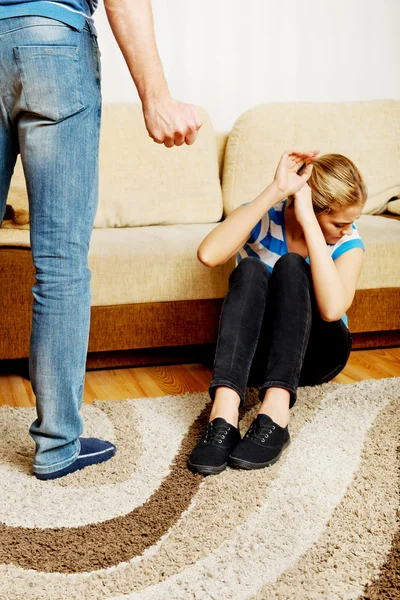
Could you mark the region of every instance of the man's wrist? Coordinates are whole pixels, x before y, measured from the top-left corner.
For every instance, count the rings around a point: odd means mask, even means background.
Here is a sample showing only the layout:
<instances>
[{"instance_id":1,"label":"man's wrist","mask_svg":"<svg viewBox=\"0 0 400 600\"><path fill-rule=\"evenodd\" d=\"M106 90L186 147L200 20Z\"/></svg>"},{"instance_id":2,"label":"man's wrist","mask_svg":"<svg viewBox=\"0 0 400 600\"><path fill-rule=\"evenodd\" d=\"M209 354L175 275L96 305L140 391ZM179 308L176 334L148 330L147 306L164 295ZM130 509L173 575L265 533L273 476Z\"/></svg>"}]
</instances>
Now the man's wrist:
<instances>
[{"instance_id":1,"label":"man's wrist","mask_svg":"<svg viewBox=\"0 0 400 600\"><path fill-rule=\"evenodd\" d=\"M145 89L139 93L143 108L144 111L150 111L158 104L162 103L166 100L172 99L171 98L167 84L166 86L162 86L155 88Z\"/></svg>"}]
</instances>

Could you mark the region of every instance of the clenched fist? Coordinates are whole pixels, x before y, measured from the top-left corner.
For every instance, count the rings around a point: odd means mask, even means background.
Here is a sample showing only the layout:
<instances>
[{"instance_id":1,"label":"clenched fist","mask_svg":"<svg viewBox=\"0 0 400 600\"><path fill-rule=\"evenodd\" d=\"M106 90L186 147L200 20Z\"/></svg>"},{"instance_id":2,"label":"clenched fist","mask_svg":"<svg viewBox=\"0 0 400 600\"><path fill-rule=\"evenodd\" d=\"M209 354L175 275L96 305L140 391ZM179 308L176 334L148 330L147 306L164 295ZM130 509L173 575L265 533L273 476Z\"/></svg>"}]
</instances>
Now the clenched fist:
<instances>
[{"instance_id":1,"label":"clenched fist","mask_svg":"<svg viewBox=\"0 0 400 600\"><path fill-rule=\"evenodd\" d=\"M196 107L194 105L182 103L167 96L161 100L155 101L148 105L143 107L143 113L146 127L150 137L157 143L162 144L169 148L186 144L190 145L194 143L198 131L202 125L202 121L197 113Z\"/></svg>"}]
</instances>

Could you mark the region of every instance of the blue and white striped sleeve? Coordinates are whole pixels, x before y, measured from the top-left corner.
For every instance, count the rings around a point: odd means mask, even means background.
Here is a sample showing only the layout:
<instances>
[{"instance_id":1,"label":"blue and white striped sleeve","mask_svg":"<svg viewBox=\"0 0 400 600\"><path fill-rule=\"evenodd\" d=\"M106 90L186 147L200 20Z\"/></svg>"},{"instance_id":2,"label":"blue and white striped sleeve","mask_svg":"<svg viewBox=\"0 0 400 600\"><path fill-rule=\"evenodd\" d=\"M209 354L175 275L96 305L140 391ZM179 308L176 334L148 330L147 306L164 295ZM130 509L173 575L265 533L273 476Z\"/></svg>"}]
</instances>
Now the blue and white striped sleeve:
<instances>
[{"instance_id":1,"label":"blue and white striped sleeve","mask_svg":"<svg viewBox=\"0 0 400 600\"><path fill-rule=\"evenodd\" d=\"M340 242L336 244L332 254L332 260L336 260L338 258L346 252L354 248L362 248L365 252L365 247L363 242L359 234L355 225L353 224L352 228L353 230L351 236L344 236Z\"/></svg>"}]
</instances>

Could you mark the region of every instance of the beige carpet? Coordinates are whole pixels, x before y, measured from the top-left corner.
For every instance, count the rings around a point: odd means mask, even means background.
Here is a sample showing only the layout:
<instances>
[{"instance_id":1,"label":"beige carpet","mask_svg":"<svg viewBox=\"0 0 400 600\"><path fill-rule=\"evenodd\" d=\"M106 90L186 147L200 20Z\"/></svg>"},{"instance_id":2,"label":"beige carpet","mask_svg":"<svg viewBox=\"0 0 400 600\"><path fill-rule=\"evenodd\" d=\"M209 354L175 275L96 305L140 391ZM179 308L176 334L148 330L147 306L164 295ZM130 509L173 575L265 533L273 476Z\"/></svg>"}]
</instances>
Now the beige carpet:
<instances>
[{"instance_id":1,"label":"beige carpet","mask_svg":"<svg viewBox=\"0 0 400 600\"><path fill-rule=\"evenodd\" d=\"M228 469L218 476L193 475L186 467L186 459L208 420L209 398L207 393L97 403L84 406L85 435L101 436L116 442L119 451L113 460L52 482L40 482L30 475L33 447L27 431L35 410L0 408L0 599L63 599L242 600L383 600L400 598L398 521L396 513L399 504L398 447L400 424L400 378L378 380L369 380L347 386L331 383L299 390L298 401L291 413L290 429L292 443L280 460L267 470L247 471ZM257 389L249 388L240 426L244 433L257 411Z\"/></svg>"}]
</instances>

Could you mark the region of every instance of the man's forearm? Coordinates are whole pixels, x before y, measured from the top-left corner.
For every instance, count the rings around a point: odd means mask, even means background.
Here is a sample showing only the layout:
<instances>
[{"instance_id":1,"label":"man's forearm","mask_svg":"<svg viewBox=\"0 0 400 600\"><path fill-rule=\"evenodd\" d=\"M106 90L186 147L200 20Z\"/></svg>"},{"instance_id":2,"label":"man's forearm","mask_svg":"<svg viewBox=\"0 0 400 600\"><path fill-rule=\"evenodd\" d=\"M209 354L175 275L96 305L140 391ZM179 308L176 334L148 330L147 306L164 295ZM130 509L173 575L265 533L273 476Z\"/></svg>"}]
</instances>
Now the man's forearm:
<instances>
[{"instance_id":1,"label":"man's forearm","mask_svg":"<svg viewBox=\"0 0 400 600\"><path fill-rule=\"evenodd\" d=\"M155 40L151 0L104 0L106 14L115 38L119 46L135 84L141 100L144 105L161 99L169 94L167 83L165 79Z\"/></svg>"}]
</instances>

